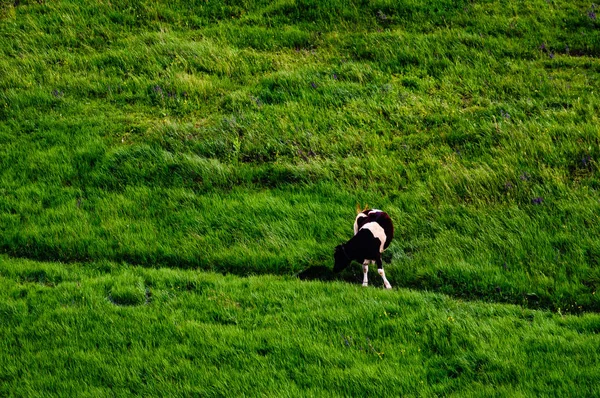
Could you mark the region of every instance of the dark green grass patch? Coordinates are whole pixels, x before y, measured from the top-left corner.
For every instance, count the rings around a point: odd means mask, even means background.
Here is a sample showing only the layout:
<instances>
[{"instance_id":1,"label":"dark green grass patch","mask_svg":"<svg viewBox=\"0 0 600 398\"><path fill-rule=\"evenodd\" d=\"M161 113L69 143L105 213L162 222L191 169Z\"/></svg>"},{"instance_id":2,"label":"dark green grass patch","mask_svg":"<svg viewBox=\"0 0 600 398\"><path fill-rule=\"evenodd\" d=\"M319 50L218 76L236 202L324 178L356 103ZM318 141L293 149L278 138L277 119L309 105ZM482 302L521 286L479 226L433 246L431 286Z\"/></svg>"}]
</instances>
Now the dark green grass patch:
<instances>
[{"instance_id":1,"label":"dark green grass patch","mask_svg":"<svg viewBox=\"0 0 600 398\"><path fill-rule=\"evenodd\" d=\"M106 262L78 264L41 263L25 260L12 260L0 256L0 394L20 396L103 394L170 395L312 395L323 396L374 395L387 396L410 395L560 395L597 396L598 363L600 320L597 315L567 316L506 305L460 302L438 294L364 288L341 282L303 282L290 278L271 276L241 278L204 272L200 270L150 269ZM142 285L149 300L115 303L115 291L141 290Z\"/></svg>"}]
</instances>

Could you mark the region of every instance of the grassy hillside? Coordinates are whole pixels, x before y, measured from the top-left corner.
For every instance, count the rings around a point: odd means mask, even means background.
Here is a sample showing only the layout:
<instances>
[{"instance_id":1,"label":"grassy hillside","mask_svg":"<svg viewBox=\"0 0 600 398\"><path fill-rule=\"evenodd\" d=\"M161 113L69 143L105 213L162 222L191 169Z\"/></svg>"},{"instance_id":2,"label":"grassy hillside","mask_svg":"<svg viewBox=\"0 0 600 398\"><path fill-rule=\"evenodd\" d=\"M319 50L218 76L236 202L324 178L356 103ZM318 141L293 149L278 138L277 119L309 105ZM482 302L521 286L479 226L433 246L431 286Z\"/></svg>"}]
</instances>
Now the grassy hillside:
<instances>
[{"instance_id":1,"label":"grassy hillside","mask_svg":"<svg viewBox=\"0 0 600 398\"><path fill-rule=\"evenodd\" d=\"M599 119L600 32L593 5L586 2L463 2L459 1L401 2L305 1L267 2L84 2L72 1L3 3L0 31L0 249L13 256L56 261L111 260L147 266L194 267L238 274L292 274L313 265L330 266L333 246L349 238L357 201L388 210L397 223L397 237L389 252L388 276L393 285L440 291L457 296L572 310L600 310L600 301L594 294L600 282L600 203L598 199Z\"/></svg>"},{"instance_id":2,"label":"grassy hillside","mask_svg":"<svg viewBox=\"0 0 600 398\"><path fill-rule=\"evenodd\" d=\"M111 388L121 394L245 394L320 395L332 390L346 396L373 393L489 395L597 395L598 317L600 310L600 98L600 23L597 6L587 1L336 0L54 1L0 1L0 345L0 394L31 395L33 391L104 394ZM356 203L385 209L395 221L396 237L384 256L386 275L397 291L358 288L354 282L363 275L357 265L331 282L333 247L351 237ZM294 275L310 276L324 281L301 282ZM288 391L277 390L282 380L292 380Z\"/></svg>"},{"instance_id":3,"label":"grassy hillside","mask_svg":"<svg viewBox=\"0 0 600 398\"><path fill-rule=\"evenodd\" d=\"M268 276L244 278L180 270L132 267L105 262L90 264L57 264L0 258L0 396L127 396L133 394L143 396L372 396L599 396L598 367L600 360L600 315L565 316L508 305L459 302L437 294L364 288L344 283L304 282L284 277Z\"/></svg>"}]
</instances>

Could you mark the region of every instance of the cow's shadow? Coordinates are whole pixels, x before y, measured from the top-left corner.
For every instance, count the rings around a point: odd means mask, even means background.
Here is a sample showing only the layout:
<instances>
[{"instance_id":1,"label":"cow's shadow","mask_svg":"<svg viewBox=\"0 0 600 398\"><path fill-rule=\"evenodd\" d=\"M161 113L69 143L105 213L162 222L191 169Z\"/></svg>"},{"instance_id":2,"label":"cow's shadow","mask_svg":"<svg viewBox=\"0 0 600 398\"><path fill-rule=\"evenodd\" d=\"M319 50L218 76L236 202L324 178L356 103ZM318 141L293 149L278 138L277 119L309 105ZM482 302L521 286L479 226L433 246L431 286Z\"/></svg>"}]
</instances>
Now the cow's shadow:
<instances>
[{"instance_id":1,"label":"cow's shadow","mask_svg":"<svg viewBox=\"0 0 600 398\"><path fill-rule=\"evenodd\" d=\"M313 280L330 281L334 280L339 279L339 274L333 272L330 268L323 266L312 266L296 274L297 277L302 280Z\"/></svg>"},{"instance_id":2,"label":"cow's shadow","mask_svg":"<svg viewBox=\"0 0 600 398\"><path fill-rule=\"evenodd\" d=\"M324 266L312 266L296 274L299 279L309 281L343 281L355 284L362 284L363 277L362 268L360 264L354 262L343 271L335 274L331 268ZM375 278L376 272L369 272L369 284L372 284L376 286L382 285L381 278Z\"/></svg>"}]
</instances>

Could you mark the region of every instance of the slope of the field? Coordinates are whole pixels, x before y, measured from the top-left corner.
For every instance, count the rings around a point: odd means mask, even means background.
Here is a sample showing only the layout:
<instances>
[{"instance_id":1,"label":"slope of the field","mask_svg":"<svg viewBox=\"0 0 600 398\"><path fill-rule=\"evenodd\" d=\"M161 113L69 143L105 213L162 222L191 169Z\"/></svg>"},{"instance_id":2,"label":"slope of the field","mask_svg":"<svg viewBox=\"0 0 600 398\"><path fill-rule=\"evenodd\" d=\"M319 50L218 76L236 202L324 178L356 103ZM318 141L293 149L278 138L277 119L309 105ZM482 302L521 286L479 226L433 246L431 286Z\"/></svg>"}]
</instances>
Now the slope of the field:
<instances>
[{"instance_id":1,"label":"slope of the field","mask_svg":"<svg viewBox=\"0 0 600 398\"><path fill-rule=\"evenodd\" d=\"M96 260L123 261L144 266L188 267L238 274L292 274L311 266L330 267L333 247L350 237L356 202L387 210L396 222L397 234L387 256L389 279L394 285L439 291L456 296L574 311L600 309L600 301L594 293L600 282L600 202L598 198L600 33L595 6L585 1L483 2L451 1L300 1L258 2L212 0L191 2L104 1L3 2L0 17L0 250L13 256L66 262Z\"/></svg>"},{"instance_id":2,"label":"slope of the field","mask_svg":"<svg viewBox=\"0 0 600 398\"><path fill-rule=\"evenodd\" d=\"M600 25L595 4L585 1L341 0L49 1L0 1L0 396L203 395L365 396L369 395L598 396L600 283L600 99ZM396 289L386 292L372 271L372 288L358 287L359 266L351 267L336 280L331 273L333 248L351 236L356 202L386 210L396 222L396 237L384 256L387 277ZM296 275L323 281L300 282Z\"/></svg>"},{"instance_id":3,"label":"slope of the field","mask_svg":"<svg viewBox=\"0 0 600 398\"><path fill-rule=\"evenodd\" d=\"M0 396L9 396L269 396L480 396L484 397L551 396L599 396L600 314L562 315L510 305L461 302L438 294L399 290L369 289L338 282L302 282L294 278L273 276L236 277L188 270L140 268L105 262L86 264L41 263L0 257Z\"/></svg>"}]
</instances>

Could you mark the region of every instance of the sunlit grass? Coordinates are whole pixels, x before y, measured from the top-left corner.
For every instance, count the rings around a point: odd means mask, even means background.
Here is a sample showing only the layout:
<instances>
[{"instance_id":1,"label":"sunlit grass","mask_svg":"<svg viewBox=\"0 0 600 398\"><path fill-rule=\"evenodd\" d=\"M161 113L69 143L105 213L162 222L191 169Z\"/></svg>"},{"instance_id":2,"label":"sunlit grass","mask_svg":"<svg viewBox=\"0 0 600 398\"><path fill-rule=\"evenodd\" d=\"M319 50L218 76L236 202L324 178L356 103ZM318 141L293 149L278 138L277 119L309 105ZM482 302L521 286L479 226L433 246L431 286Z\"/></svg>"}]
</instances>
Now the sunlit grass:
<instances>
[{"instance_id":1,"label":"sunlit grass","mask_svg":"<svg viewBox=\"0 0 600 398\"><path fill-rule=\"evenodd\" d=\"M582 36L597 37L596 23L584 4L551 4L498 6L436 3L435 7L375 3L366 8L318 4L230 6L199 5L195 13L187 13L189 5L75 5L59 3L19 5L4 16L1 140L3 251L18 256L65 261L103 259L153 266L202 266L219 272L292 274L311 265L330 266L331 248L348 237L355 202L372 204L391 212L401 233L391 249L390 279L397 285L440 289L463 296L466 277L469 296L524 304L528 292L541 298L537 304L550 308L600 308L592 293L597 289L598 223L598 99L592 88L598 84L597 41L580 40Z\"/></svg>"},{"instance_id":2,"label":"sunlit grass","mask_svg":"<svg viewBox=\"0 0 600 398\"><path fill-rule=\"evenodd\" d=\"M0 250L4 254L2 314L5 358L12 358L0 373L1 392L30 396L35 391L104 394L112 387L120 394L277 394L283 380L292 380L287 395L409 394L593 395L597 323L600 255L599 142L600 31L594 4L581 1L487 2L445 1L255 1L95 2L22 0L0 4ZM347 285L362 276L359 267L351 267L335 282L299 283L293 274L329 279L333 248L351 236L356 202L383 209L395 220L396 238L384 256L387 278L399 290L391 294ZM222 338L204 356L191 341ZM386 312L417 317L404 325L400 315L387 325L380 304ZM181 300L176 298L181 277L189 290ZM123 341L150 342L130 352ZM216 380L210 376L226 362L229 370ZM139 323L128 335L128 315ZM166 376L164 357L176 363ZM58 361L55 376L41 377ZM277 326L291 334L280 341ZM413 340L417 332L433 341ZM297 373L303 363L311 377ZM269 330L260 329L265 315ZM211 272L237 275L223 278Z\"/></svg>"},{"instance_id":3,"label":"sunlit grass","mask_svg":"<svg viewBox=\"0 0 600 398\"><path fill-rule=\"evenodd\" d=\"M391 292L338 282L303 282L290 278L271 276L241 278L192 270L148 269L106 262L81 264L40 263L0 257L0 311L2 315L0 351L0 394L17 396L101 394L176 395L341 395L430 395L439 394L478 395L564 395L593 396L598 394L597 376L599 315L567 316L506 305L460 302L438 294L412 292L402 289Z\"/></svg>"}]
</instances>

